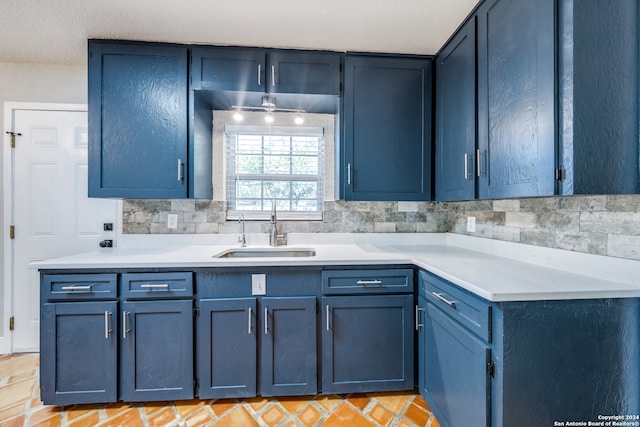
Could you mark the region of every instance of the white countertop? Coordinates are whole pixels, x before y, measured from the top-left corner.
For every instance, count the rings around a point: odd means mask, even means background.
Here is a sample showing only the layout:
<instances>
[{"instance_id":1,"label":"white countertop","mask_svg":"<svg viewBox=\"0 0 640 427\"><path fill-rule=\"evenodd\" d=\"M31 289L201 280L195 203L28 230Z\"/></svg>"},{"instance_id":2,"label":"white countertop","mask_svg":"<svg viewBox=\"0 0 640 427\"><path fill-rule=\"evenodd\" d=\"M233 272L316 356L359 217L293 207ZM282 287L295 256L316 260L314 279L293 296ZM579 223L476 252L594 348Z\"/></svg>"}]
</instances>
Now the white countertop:
<instances>
[{"instance_id":1,"label":"white countertop","mask_svg":"<svg viewBox=\"0 0 640 427\"><path fill-rule=\"evenodd\" d=\"M213 256L238 245L222 243L169 246L171 239L145 247L137 245L103 250L33 263L31 267L41 269L161 268L295 266L412 264L438 275L492 302L511 301L640 297L640 261L592 255L452 234L408 234L320 235L290 235L288 248L312 248L317 252L314 257L241 258L221 259Z\"/></svg>"}]
</instances>

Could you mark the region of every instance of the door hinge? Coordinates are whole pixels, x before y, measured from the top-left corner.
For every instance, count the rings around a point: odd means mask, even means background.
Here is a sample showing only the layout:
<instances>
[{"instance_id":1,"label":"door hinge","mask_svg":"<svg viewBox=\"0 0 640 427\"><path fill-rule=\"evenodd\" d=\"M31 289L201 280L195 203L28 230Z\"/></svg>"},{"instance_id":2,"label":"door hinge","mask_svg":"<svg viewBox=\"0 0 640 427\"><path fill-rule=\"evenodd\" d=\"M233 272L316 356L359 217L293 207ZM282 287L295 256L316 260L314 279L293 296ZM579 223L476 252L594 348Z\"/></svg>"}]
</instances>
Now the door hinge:
<instances>
[{"instance_id":1,"label":"door hinge","mask_svg":"<svg viewBox=\"0 0 640 427\"><path fill-rule=\"evenodd\" d=\"M15 138L16 136L20 136L23 134L19 133L10 131L5 132L10 136L10 146L11 148L15 148Z\"/></svg>"},{"instance_id":2,"label":"door hinge","mask_svg":"<svg viewBox=\"0 0 640 427\"><path fill-rule=\"evenodd\" d=\"M9 228L9 238L11 239L15 239L15 226L11 225Z\"/></svg>"},{"instance_id":3,"label":"door hinge","mask_svg":"<svg viewBox=\"0 0 640 427\"><path fill-rule=\"evenodd\" d=\"M15 326L15 320L14 316L11 316L9 319L9 330L12 331L14 330Z\"/></svg>"},{"instance_id":4,"label":"door hinge","mask_svg":"<svg viewBox=\"0 0 640 427\"><path fill-rule=\"evenodd\" d=\"M487 374L491 376L493 378L495 378L495 363L492 361L491 361L487 363Z\"/></svg>"},{"instance_id":5,"label":"door hinge","mask_svg":"<svg viewBox=\"0 0 640 427\"><path fill-rule=\"evenodd\" d=\"M565 173L564 174L564 169L563 167L559 167L554 170L554 174L555 180L559 181L563 181Z\"/></svg>"}]
</instances>

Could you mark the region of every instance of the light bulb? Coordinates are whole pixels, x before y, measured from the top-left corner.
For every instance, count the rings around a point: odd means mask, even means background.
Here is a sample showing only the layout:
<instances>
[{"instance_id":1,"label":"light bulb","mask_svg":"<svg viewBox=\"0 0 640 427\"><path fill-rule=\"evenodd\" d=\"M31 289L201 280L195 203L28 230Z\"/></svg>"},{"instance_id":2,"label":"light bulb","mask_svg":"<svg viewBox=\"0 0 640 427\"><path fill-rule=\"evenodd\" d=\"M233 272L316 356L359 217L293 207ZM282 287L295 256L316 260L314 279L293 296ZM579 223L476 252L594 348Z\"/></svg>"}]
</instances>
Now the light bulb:
<instances>
[{"instance_id":1,"label":"light bulb","mask_svg":"<svg viewBox=\"0 0 640 427\"><path fill-rule=\"evenodd\" d=\"M243 120L243 116L241 112L238 111L234 113L233 117L235 121L241 121Z\"/></svg>"},{"instance_id":2,"label":"light bulb","mask_svg":"<svg viewBox=\"0 0 640 427\"><path fill-rule=\"evenodd\" d=\"M274 121L274 117L273 116L270 112L266 114L264 119L267 123L271 123Z\"/></svg>"},{"instance_id":3,"label":"light bulb","mask_svg":"<svg viewBox=\"0 0 640 427\"><path fill-rule=\"evenodd\" d=\"M295 116L294 122L299 125L304 123L304 120L301 114L299 113Z\"/></svg>"}]
</instances>

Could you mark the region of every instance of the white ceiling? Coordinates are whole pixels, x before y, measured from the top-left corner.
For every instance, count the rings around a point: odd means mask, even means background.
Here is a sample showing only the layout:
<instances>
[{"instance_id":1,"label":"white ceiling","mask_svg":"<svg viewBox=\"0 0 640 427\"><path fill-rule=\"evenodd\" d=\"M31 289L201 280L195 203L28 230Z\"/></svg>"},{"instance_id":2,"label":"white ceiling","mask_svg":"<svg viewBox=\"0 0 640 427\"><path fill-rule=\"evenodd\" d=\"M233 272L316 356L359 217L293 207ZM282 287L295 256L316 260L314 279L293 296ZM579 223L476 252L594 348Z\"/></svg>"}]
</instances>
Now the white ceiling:
<instances>
[{"instance_id":1,"label":"white ceiling","mask_svg":"<svg viewBox=\"0 0 640 427\"><path fill-rule=\"evenodd\" d=\"M71 64L86 64L87 38L105 38L186 43L353 51L435 54L479 1L476 0L195 0L0 0L0 62L21 62Z\"/></svg>"}]
</instances>

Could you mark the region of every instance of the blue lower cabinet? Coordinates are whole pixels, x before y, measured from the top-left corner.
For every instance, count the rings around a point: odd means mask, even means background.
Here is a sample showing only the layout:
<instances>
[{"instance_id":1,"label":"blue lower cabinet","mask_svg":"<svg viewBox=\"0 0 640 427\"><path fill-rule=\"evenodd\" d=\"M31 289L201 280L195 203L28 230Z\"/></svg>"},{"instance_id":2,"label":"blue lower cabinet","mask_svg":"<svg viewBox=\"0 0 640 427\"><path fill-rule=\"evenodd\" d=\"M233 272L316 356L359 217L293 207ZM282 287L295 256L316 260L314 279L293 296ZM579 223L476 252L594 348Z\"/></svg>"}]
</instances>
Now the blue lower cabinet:
<instances>
[{"instance_id":1,"label":"blue lower cabinet","mask_svg":"<svg viewBox=\"0 0 640 427\"><path fill-rule=\"evenodd\" d=\"M260 394L264 396L309 395L317 393L317 351L316 318L317 303L315 297L270 297L261 299L261 359Z\"/></svg>"},{"instance_id":2,"label":"blue lower cabinet","mask_svg":"<svg viewBox=\"0 0 640 427\"><path fill-rule=\"evenodd\" d=\"M226 299L199 300L199 316L197 320L197 346L197 376L199 380L199 398L237 398L252 397L256 395L257 363L257 357L256 298L226 298Z\"/></svg>"},{"instance_id":3,"label":"blue lower cabinet","mask_svg":"<svg viewBox=\"0 0 640 427\"><path fill-rule=\"evenodd\" d=\"M117 317L117 302L72 302L46 304L42 306L41 323L41 398L45 405L57 405L117 402L117 344L118 339L116 331Z\"/></svg>"},{"instance_id":4,"label":"blue lower cabinet","mask_svg":"<svg viewBox=\"0 0 640 427\"><path fill-rule=\"evenodd\" d=\"M322 390L324 394L333 393L347 393L377 391L410 390L414 389L414 295L386 295L384 296L346 296L324 297L322 301Z\"/></svg>"},{"instance_id":5,"label":"blue lower cabinet","mask_svg":"<svg viewBox=\"0 0 640 427\"><path fill-rule=\"evenodd\" d=\"M427 300L421 292L418 298L418 308L416 311L417 346L418 345L417 355L418 359L417 366L418 374L417 376L419 392L424 396L427 392L426 371L426 354L428 347L426 337L426 314Z\"/></svg>"},{"instance_id":6,"label":"blue lower cabinet","mask_svg":"<svg viewBox=\"0 0 640 427\"><path fill-rule=\"evenodd\" d=\"M139 401L192 399L194 394L193 357L193 302L189 300L167 300L165 301L124 301L121 306L121 349L120 386L121 400L128 402Z\"/></svg>"},{"instance_id":7,"label":"blue lower cabinet","mask_svg":"<svg viewBox=\"0 0 640 427\"><path fill-rule=\"evenodd\" d=\"M454 426L489 426L490 380L487 369L490 358L490 347L457 323L429 302L426 308L424 352L424 383L420 390L426 393L427 401L438 416L438 420L443 427Z\"/></svg>"}]
</instances>

